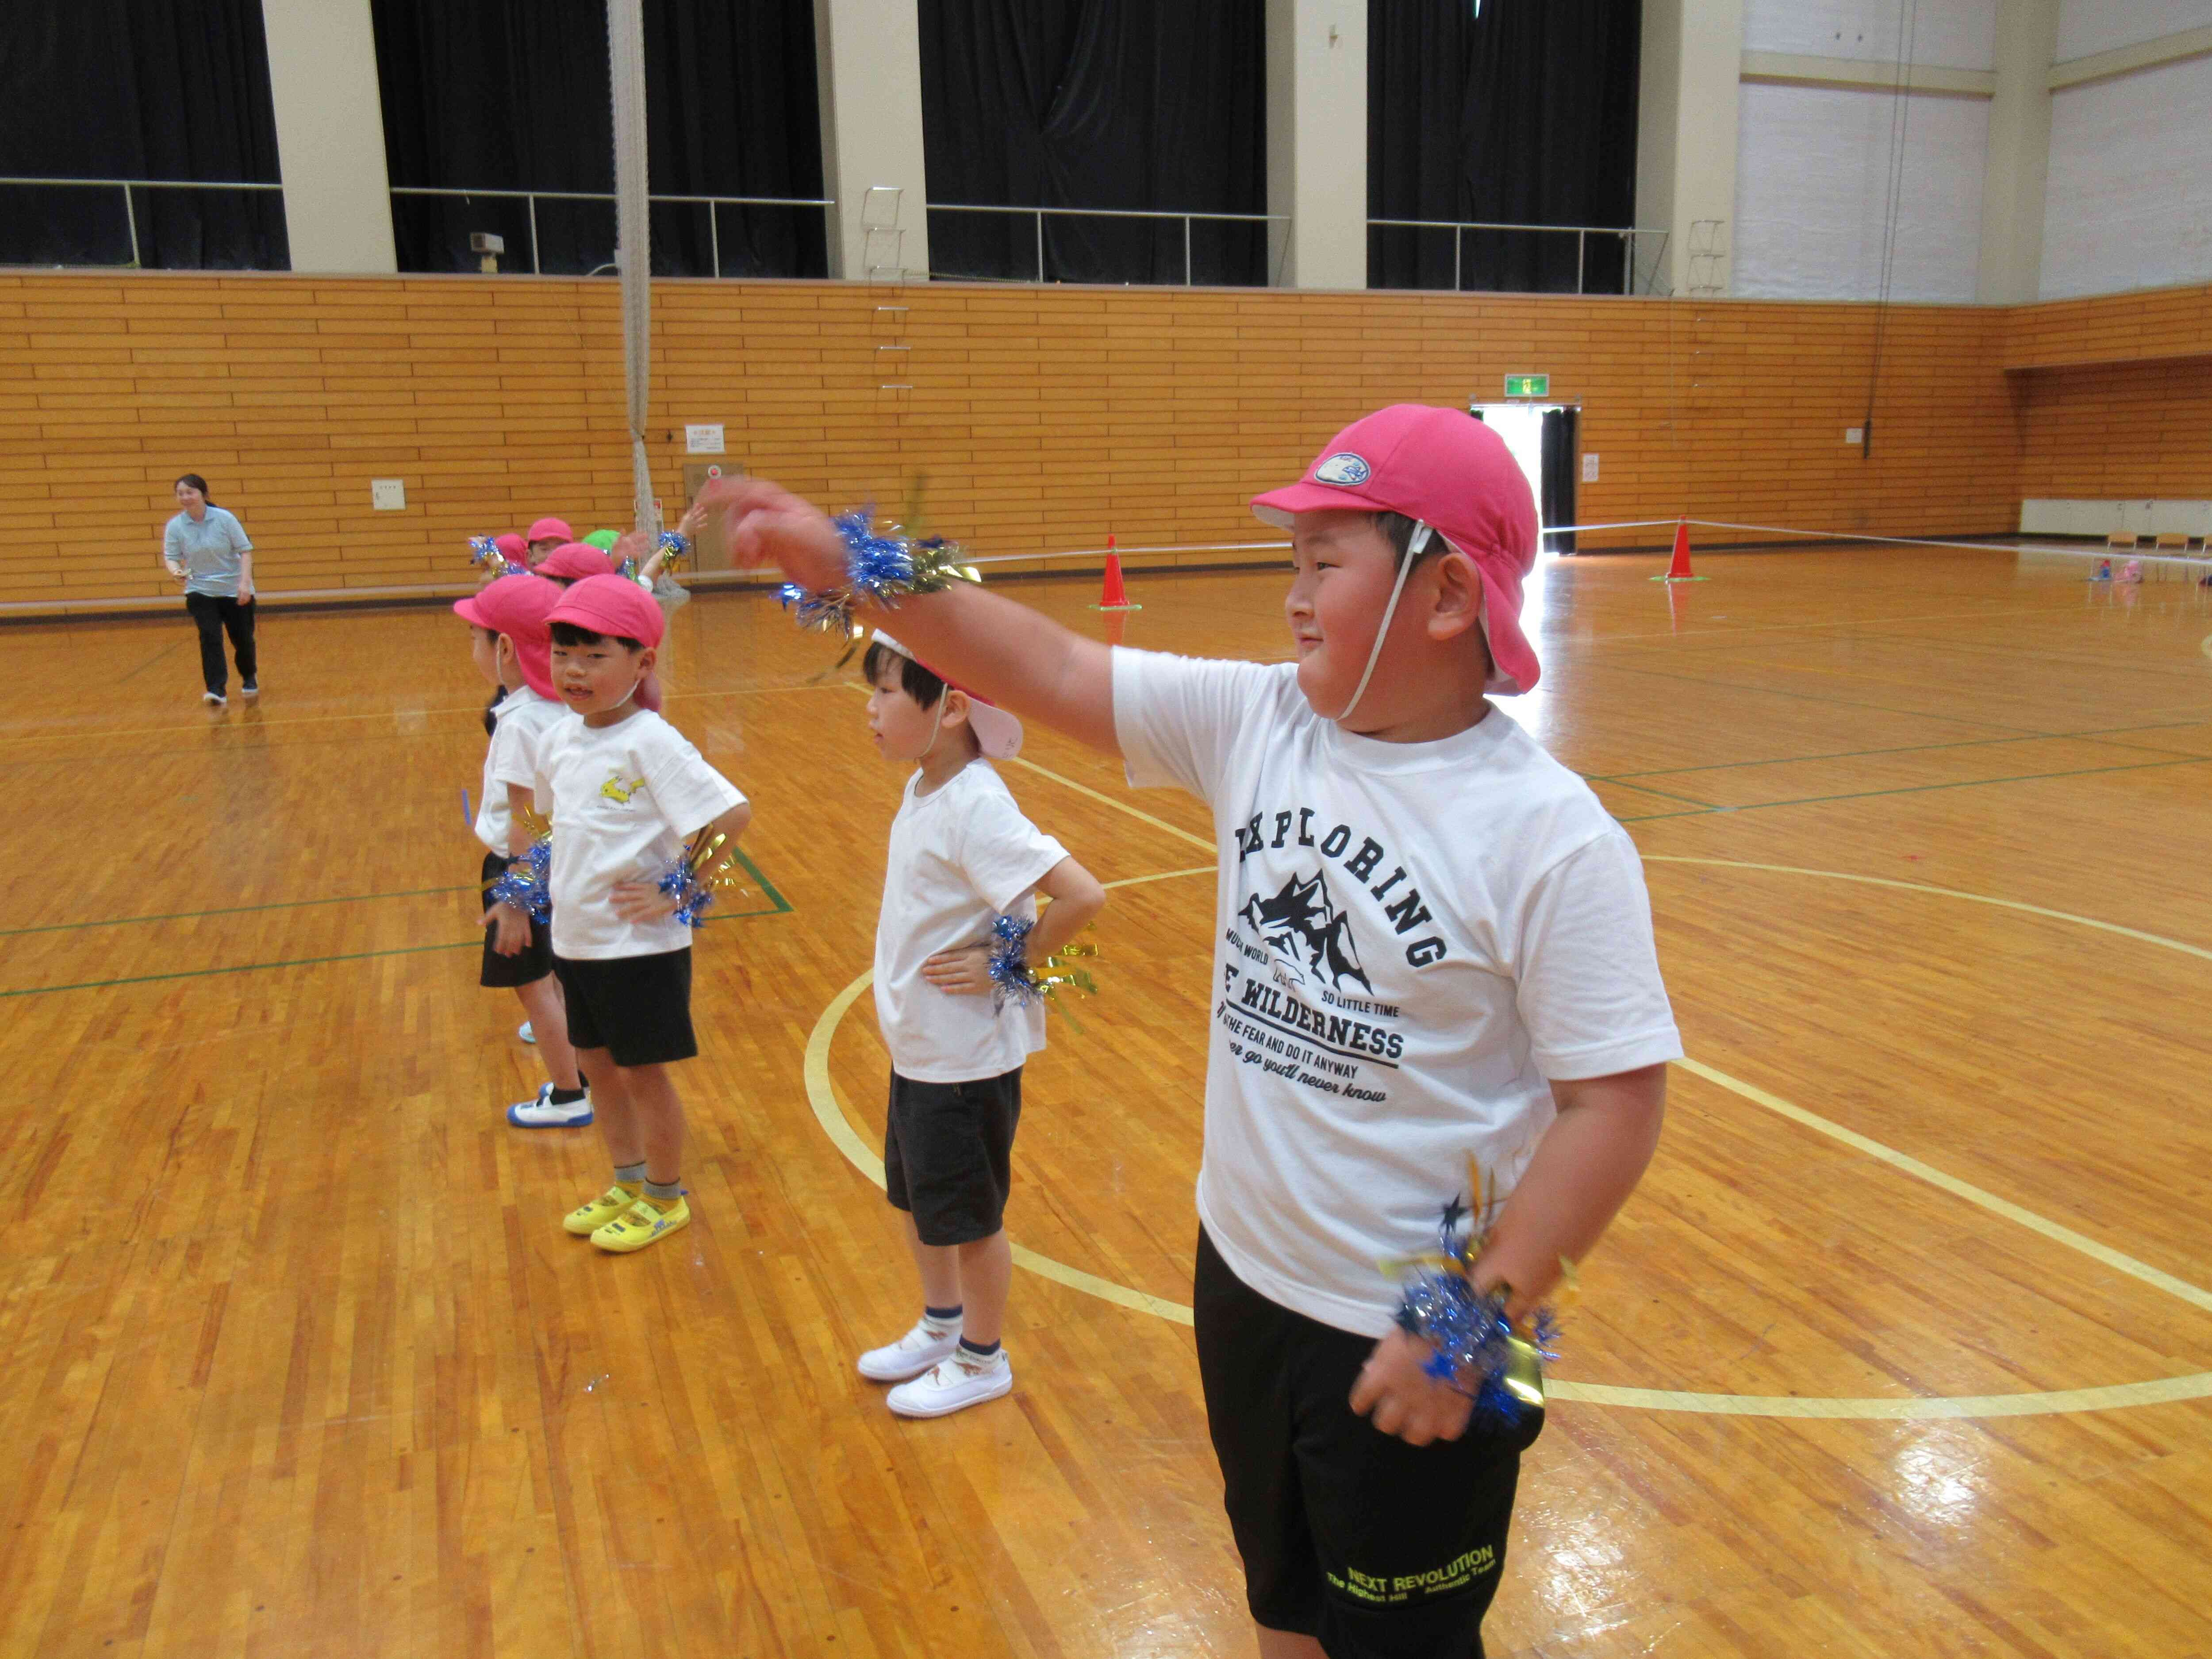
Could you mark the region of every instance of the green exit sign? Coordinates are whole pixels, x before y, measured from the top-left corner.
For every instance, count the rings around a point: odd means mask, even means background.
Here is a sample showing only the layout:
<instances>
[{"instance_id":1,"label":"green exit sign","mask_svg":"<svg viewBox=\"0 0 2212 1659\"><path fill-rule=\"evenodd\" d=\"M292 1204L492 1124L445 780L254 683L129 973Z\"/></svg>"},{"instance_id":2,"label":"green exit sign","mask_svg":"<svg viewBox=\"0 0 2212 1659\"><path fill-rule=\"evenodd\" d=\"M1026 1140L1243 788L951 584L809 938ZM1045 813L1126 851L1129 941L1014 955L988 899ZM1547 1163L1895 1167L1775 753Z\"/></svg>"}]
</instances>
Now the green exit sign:
<instances>
[{"instance_id":1,"label":"green exit sign","mask_svg":"<svg viewBox=\"0 0 2212 1659\"><path fill-rule=\"evenodd\" d=\"M1547 398L1549 394L1549 376L1545 374L1521 374L1504 376L1504 396L1508 398Z\"/></svg>"}]
</instances>

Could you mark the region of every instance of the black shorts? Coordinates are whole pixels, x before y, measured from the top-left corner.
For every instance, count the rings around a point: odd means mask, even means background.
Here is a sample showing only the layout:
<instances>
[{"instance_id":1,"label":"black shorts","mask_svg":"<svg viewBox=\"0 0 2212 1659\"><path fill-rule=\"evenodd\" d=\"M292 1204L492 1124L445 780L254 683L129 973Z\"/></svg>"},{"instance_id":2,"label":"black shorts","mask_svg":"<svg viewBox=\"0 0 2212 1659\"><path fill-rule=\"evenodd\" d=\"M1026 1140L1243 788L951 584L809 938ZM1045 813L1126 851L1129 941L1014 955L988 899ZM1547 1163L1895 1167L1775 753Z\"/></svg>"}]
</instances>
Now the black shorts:
<instances>
[{"instance_id":1,"label":"black shorts","mask_svg":"<svg viewBox=\"0 0 2212 1659\"><path fill-rule=\"evenodd\" d=\"M1021 1067L995 1077L953 1084L921 1082L891 1074L884 1153L887 1198L893 1206L910 1212L921 1242L934 1247L963 1244L986 1239L1000 1231L1011 1188L1010 1153L1020 1113Z\"/></svg>"},{"instance_id":2,"label":"black shorts","mask_svg":"<svg viewBox=\"0 0 2212 1659\"><path fill-rule=\"evenodd\" d=\"M695 1057L698 1051L690 1014L691 951L689 946L671 952L604 959L552 958L565 995L569 1042L575 1049L605 1049L615 1064L624 1067L673 1062Z\"/></svg>"},{"instance_id":3,"label":"black shorts","mask_svg":"<svg viewBox=\"0 0 2212 1659\"><path fill-rule=\"evenodd\" d=\"M1417 1448L1378 1431L1350 1410L1347 1396L1375 1341L1285 1310L1239 1281L1200 1230L1194 1279L1194 1325L1210 1433L1224 1474L1225 1505L1246 1571L1248 1607L1260 1626L1317 1637L1329 1659L1481 1659L1480 1626L1500 1582L1521 1453L1541 1430L1540 1409L1507 1430L1476 1419L1459 1440Z\"/></svg>"},{"instance_id":4,"label":"black shorts","mask_svg":"<svg viewBox=\"0 0 2212 1659\"><path fill-rule=\"evenodd\" d=\"M495 927L486 923L479 985L495 988L519 988L538 982L553 971L549 927L526 917L530 928L528 942L520 954L504 957L495 949ZM488 852L483 858L480 879L484 908L490 908L489 886L506 871L510 860L500 854Z\"/></svg>"}]
</instances>

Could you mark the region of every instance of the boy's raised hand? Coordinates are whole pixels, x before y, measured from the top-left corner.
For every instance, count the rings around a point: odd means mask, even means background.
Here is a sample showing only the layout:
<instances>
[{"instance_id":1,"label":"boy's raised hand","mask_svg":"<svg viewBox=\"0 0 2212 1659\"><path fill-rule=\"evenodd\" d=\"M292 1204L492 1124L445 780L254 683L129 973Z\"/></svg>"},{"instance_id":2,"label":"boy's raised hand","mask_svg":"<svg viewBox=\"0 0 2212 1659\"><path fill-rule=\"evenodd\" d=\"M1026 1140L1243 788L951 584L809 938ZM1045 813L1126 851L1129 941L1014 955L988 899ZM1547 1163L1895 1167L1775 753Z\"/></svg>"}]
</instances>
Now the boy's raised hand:
<instances>
[{"instance_id":1,"label":"boy's raised hand","mask_svg":"<svg viewBox=\"0 0 2212 1659\"><path fill-rule=\"evenodd\" d=\"M726 477L709 483L698 500L708 513L723 513L733 564L741 567L770 562L781 567L793 582L813 591L834 590L845 586L847 549L828 516L818 507L767 480L746 477Z\"/></svg>"}]
</instances>

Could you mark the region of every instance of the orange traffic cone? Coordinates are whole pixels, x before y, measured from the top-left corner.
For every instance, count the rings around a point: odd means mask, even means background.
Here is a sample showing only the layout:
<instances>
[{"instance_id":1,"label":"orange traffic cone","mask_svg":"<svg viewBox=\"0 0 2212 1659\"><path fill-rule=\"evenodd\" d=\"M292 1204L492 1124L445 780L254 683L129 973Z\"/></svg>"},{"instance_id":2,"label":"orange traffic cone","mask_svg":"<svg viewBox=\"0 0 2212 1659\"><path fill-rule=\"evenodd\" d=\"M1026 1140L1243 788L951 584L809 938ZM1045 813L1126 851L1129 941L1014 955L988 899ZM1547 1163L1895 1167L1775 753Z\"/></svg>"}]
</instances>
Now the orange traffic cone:
<instances>
[{"instance_id":1,"label":"orange traffic cone","mask_svg":"<svg viewBox=\"0 0 2212 1659\"><path fill-rule=\"evenodd\" d=\"M1109 532L1107 538L1107 550L1101 601L1091 608L1105 611L1127 611L1143 608L1128 600L1114 535Z\"/></svg>"},{"instance_id":2,"label":"orange traffic cone","mask_svg":"<svg viewBox=\"0 0 2212 1659\"><path fill-rule=\"evenodd\" d=\"M1652 579L1670 582L1703 580L1692 573L1690 556L1688 524L1686 519L1678 520L1669 568L1664 574Z\"/></svg>"}]
</instances>

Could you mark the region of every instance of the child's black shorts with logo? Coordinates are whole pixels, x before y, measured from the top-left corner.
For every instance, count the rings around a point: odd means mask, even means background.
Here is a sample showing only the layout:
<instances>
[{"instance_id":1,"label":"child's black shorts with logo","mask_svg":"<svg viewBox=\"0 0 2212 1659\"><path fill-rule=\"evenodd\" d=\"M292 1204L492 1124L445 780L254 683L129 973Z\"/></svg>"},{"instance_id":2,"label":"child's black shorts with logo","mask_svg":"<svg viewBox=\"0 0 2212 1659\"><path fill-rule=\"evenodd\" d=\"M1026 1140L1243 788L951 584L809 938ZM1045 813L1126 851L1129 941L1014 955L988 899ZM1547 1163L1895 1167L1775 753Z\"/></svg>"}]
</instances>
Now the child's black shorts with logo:
<instances>
[{"instance_id":1,"label":"child's black shorts with logo","mask_svg":"<svg viewBox=\"0 0 2212 1659\"><path fill-rule=\"evenodd\" d=\"M1540 1409L1504 1431L1478 1418L1459 1440L1416 1447L1380 1431L1350 1409L1347 1398L1376 1340L1326 1326L1282 1307L1239 1281L1200 1229L1194 1279L1194 1324L1210 1431L1224 1479L1224 1503L1245 1567L1249 1609L1261 1626L1317 1637L1332 1659L1481 1659L1480 1628L1501 1575L1521 1454L1541 1430Z\"/></svg>"},{"instance_id":2,"label":"child's black shorts with logo","mask_svg":"<svg viewBox=\"0 0 2212 1659\"><path fill-rule=\"evenodd\" d=\"M995 1077L957 1083L929 1083L891 1074L884 1152L887 1198L893 1206L909 1212L922 1243L939 1247L978 1242L1000 1231L1011 1186L1010 1152L1020 1114L1021 1067Z\"/></svg>"}]
</instances>

